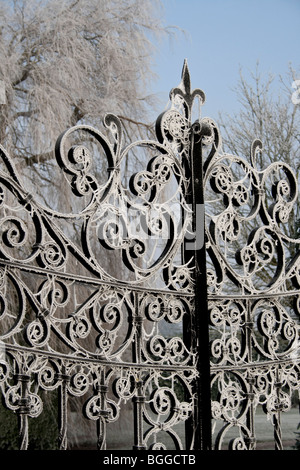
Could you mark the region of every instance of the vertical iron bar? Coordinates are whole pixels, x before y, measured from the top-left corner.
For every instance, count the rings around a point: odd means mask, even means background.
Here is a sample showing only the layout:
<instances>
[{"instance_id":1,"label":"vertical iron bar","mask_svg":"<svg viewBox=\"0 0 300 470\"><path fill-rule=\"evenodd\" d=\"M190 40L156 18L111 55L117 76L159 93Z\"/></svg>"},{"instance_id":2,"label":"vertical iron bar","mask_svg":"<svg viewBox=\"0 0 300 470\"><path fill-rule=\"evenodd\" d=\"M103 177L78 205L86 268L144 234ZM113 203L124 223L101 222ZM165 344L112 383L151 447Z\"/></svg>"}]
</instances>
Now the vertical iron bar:
<instances>
[{"instance_id":1,"label":"vertical iron bar","mask_svg":"<svg viewBox=\"0 0 300 470\"><path fill-rule=\"evenodd\" d=\"M106 450L106 445L107 445L106 441L107 423L107 418L108 412L106 411L101 411L99 417L96 422L97 430L97 450Z\"/></svg>"},{"instance_id":2,"label":"vertical iron bar","mask_svg":"<svg viewBox=\"0 0 300 470\"><path fill-rule=\"evenodd\" d=\"M247 398L249 401L247 416L247 426L250 431L250 437L246 440L249 450L254 450L256 446L255 430L254 425L254 395L255 397L254 385L255 381L253 377L253 373L250 371L248 371L248 382L249 388ZM246 316L245 319L245 345L248 352L248 363L252 363L253 359L252 354L252 332L254 324L252 319L251 310L251 302L249 299L245 301Z\"/></svg>"},{"instance_id":3,"label":"vertical iron bar","mask_svg":"<svg viewBox=\"0 0 300 470\"><path fill-rule=\"evenodd\" d=\"M145 399L143 392L143 384L142 377L138 377L136 380L136 394L133 398L134 427L134 443L133 450L145 450L146 446L144 445L143 436L143 410ZM139 297L137 293L135 293L135 310L134 315L132 320L135 330L135 334L133 346L133 360L135 364L140 364L142 359L142 346L143 324L143 317L139 313Z\"/></svg>"},{"instance_id":4,"label":"vertical iron bar","mask_svg":"<svg viewBox=\"0 0 300 470\"><path fill-rule=\"evenodd\" d=\"M28 430L28 422L29 406L28 387L30 376L26 374L21 374L16 377L21 383L21 397L19 401L19 408L18 412L19 418L19 432L20 446L20 450L27 450L29 441Z\"/></svg>"},{"instance_id":5,"label":"vertical iron bar","mask_svg":"<svg viewBox=\"0 0 300 470\"><path fill-rule=\"evenodd\" d=\"M137 389L137 396L133 397L134 409L134 443L133 450L146 450L146 446L144 445L143 434L143 409L145 398L142 392L142 381L138 380L136 385Z\"/></svg>"},{"instance_id":6,"label":"vertical iron bar","mask_svg":"<svg viewBox=\"0 0 300 470\"><path fill-rule=\"evenodd\" d=\"M96 387L96 391L99 397L99 406L100 410L99 413L99 417L97 421L97 450L106 450L107 443L106 441L107 427L107 423L109 412L107 405L107 397L108 387L106 383L104 370L101 370L101 376L100 383Z\"/></svg>"},{"instance_id":7,"label":"vertical iron bar","mask_svg":"<svg viewBox=\"0 0 300 470\"><path fill-rule=\"evenodd\" d=\"M134 363L140 364L142 359L141 360L142 346L142 340L143 320L144 322L143 316L140 315L139 310L139 297L137 293L135 293L134 298L135 309L134 314L132 317L133 326L135 331L134 337L133 348L132 355L133 353L133 359Z\"/></svg>"},{"instance_id":8,"label":"vertical iron bar","mask_svg":"<svg viewBox=\"0 0 300 470\"><path fill-rule=\"evenodd\" d=\"M67 386L71 378L65 373L65 369L63 366L63 374L57 374L58 379L61 380L61 384L59 388L59 405L58 409L59 417L59 427L58 448L61 450L67 450L67 417L68 395Z\"/></svg>"},{"instance_id":9,"label":"vertical iron bar","mask_svg":"<svg viewBox=\"0 0 300 470\"><path fill-rule=\"evenodd\" d=\"M273 415L273 421L272 419L274 430L275 451L276 450L283 450L282 436L281 427L281 416L282 406L280 396L281 389L282 385L281 383L279 370L279 366L278 365L276 372L276 379L275 385L277 402L276 403L276 411Z\"/></svg>"},{"instance_id":10,"label":"vertical iron bar","mask_svg":"<svg viewBox=\"0 0 300 470\"><path fill-rule=\"evenodd\" d=\"M191 318L190 330L185 329L185 339L190 343L189 346L193 351L197 353L198 359L197 366L199 375L196 386L195 395L197 398L197 404L193 423L187 423L191 428L191 424L195 429L187 429L187 443L188 449L191 445L196 450L211 450L211 404L210 381L209 324L209 318L207 298L206 257L204 215L199 222L196 217L204 210L202 153L202 139L204 135L201 125L197 122L192 126L191 133L191 146L190 155L191 169L189 193L187 202L192 206L193 214L192 229L196 236L192 249L190 243L185 242L184 257L186 262L192 260L195 272L194 299L194 311ZM190 340L187 338L190 334Z\"/></svg>"},{"instance_id":11,"label":"vertical iron bar","mask_svg":"<svg viewBox=\"0 0 300 470\"><path fill-rule=\"evenodd\" d=\"M277 412L273 414L272 421L274 428L274 436L275 446L275 450L283 450L282 438L281 427L281 416L280 411L277 411Z\"/></svg>"}]
</instances>

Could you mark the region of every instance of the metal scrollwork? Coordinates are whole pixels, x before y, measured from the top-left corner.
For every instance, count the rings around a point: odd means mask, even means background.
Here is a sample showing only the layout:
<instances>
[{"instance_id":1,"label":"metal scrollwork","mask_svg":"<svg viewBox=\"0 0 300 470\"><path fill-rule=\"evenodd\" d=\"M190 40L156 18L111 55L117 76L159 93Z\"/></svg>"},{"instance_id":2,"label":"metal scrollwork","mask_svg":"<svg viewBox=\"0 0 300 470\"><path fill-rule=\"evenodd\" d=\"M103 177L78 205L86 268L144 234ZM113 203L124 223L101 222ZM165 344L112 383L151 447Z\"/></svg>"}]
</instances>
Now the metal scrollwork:
<instances>
[{"instance_id":1,"label":"metal scrollwork","mask_svg":"<svg viewBox=\"0 0 300 470\"><path fill-rule=\"evenodd\" d=\"M100 450L109 448L112 429L119 436L123 418L130 421L133 432L126 445L135 449L205 449L212 448L256 449L256 442L255 413L260 407L273 424L276 449L283 447L280 416L292 407L292 396L299 388L299 335L300 289L299 239L294 238L291 220L298 193L296 177L288 164L275 162L264 168L258 167L263 145L258 139L251 145L250 160L223 152L220 133L214 121L199 115L206 96L200 89L192 90L188 68L185 62L180 85L171 91L169 108L157 118L154 138L125 144L121 120L113 114L104 115L103 128L98 130L87 125L72 127L60 135L55 146L55 156L64 181L65 196L53 207L45 206L27 189L7 152L0 146L0 347L0 385L4 403L9 411L18 415L20 448L27 449L30 442L30 419L41 419L52 396L59 410L58 447L67 450L70 420L83 416L86 421L95 423L95 445ZM213 425L212 433L202 424L211 411ZM198 203L204 207L201 227L197 226ZM197 122L191 122L198 101ZM74 401L79 404L74 412Z\"/></svg>"},{"instance_id":2,"label":"metal scrollwork","mask_svg":"<svg viewBox=\"0 0 300 470\"><path fill-rule=\"evenodd\" d=\"M156 128L157 140L143 140L125 145L121 120L111 113L104 116L103 129L98 130L86 125L75 126L60 135L55 146L55 157L65 179L68 208L63 210L63 199L54 207L46 207L27 191L8 153L1 146L0 191L0 308L1 340L5 346L6 360L1 363L1 387L6 407L20 416L20 447L26 450L30 442L29 420L44 414L43 393L57 397L59 414L58 446L62 449L68 448L68 423L71 414L70 403L77 399L86 419L97 423L97 448L104 449L109 446L109 428L123 419L125 403L131 402L131 419L135 427L133 448L183 448L187 445L177 432L178 425L182 427L191 419L196 395L194 386L197 375L197 354L183 328L193 329L194 268L192 261L186 262L183 257L185 236L190 236L193 210L186 195L190 192L189 154L191 135L191 108L195 99L205 100L202 90L191 92L187 69L185 65L182 84L172 91L171 108L158 118Z\"/></svg>"},{"instance_id":3,"label":"metal scrollwork","mask_svg":"<svg viewBox=\"0 0 300 470\"><path fill-rule=\"evenodd\" d=\"M263 169L258 166L259 156L263 151L263 144L257 140L252 143L249 161L238 156L223 153L219 134L215 125L210 129L215 142L210 150L204 165L205 170L204 181L206 195L207 277L211 332L212 410L215 429L213 440L214 448L256 449L255 421L257 411L260 407L272 421L274 429L274 446L278 449L283 449L283 437L281 433L280 415L290 409L293 394L299 387L299 311L296 306L299 295L299 284L296 279L299 268L299 240L293 236L293 207L297 200L298 191L296 177L291 168L284 162L275 162Z\"/></svg>"}]
</instances>

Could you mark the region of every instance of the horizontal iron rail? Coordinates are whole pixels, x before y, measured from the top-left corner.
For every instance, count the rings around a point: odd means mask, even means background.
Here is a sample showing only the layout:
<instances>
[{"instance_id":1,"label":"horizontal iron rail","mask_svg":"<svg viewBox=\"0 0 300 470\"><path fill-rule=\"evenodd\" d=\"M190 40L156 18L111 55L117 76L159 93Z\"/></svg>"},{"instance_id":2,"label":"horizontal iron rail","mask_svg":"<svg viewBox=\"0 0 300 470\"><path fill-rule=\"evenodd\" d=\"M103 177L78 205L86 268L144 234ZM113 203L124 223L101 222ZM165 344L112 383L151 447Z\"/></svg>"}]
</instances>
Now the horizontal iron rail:
<instances>
[{"instance_id":1,"label":"horizontal iron rail","mask_svg":"<svg viewBox=\"0 0 300 470\"><path fill-rule=\"evenodd\" d=\"M295 290L291 291L283 291L265 292L250 294L239 294L239 293L232 295L232 294L212 295L213 294L208 295L207 299L211 301L230 300L249 300L253 299L255 300L257 299L283 297L295 296L300 295L300 290Z\"/></svg>"},{"instance_id":2,"label":"horizontal iron rail","mask_svg":"<svg viewBox=\"0 0 300 470\"><path fill-rule=\"evenodd\" d=\"M293 359L279 359L271 361L255 362L254 362L239 364L222 365L218 366L212 364L210 368L211 372L217 371L228 370L226 371L250 369L269 368L270 366L283 365L297 365L300 369L300 364L296 364L298 363Z\"/></svg>"},{"instance_id":3,"label":"horizontal iron rail","mask_svg":"<svg viewBox=\"0 0 300 470\"><path fill-rule=\"evenodd\" d=\"M108 366L116 368L135 369L159 370L168 371L180 372L189 371L196 371L196 366L183 366L178 364L172 365L155 364L151 363L133 362L118 362L105 360L100 358L69 355L67 354L57 353L49 351L40 350L35 348L29 348L5 343L5 349L17 352L22 352L28 354L35 354L40 356L47 357L54 359L66 360L77 364L82 363L86 363L98 365Z\"/></svg>"},{"instance_id":4,"label":"horizontal iron rail","mask_svg":"<svg viewBox=\"0 0 300 470\"><path fill-rule=\"evenodd\" d=\"M34 273L38 275L49 276L55 276L56 278L73 281L83 284L87 284L96 286L105 285L122 290L123 289L128 289L132 292L142 292L159 294L180 297L193 297L194 293L192 292L188 292L162 289L145 287L119 281L114 282L106 280L83 276L76 275L71 273L66 273L61 271L57 271L23 264L0 259L0 266L10 267L24 272Z\"/></svg>"}]
</instances>

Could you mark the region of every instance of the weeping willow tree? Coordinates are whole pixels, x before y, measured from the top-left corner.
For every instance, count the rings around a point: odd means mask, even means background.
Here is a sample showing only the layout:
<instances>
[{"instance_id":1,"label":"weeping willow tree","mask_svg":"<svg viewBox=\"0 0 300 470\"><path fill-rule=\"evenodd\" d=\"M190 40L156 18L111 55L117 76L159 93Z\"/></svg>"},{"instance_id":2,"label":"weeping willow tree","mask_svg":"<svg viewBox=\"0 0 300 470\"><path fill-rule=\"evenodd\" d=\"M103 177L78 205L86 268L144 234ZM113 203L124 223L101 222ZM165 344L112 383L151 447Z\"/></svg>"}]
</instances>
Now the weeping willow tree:
<instances>
[{"instance_id":1,"label":"weeping willow tree","mask_svg":"<svg viewBox=\"0 0 300 470\"><path fill-rule=\"evenodd\" d=\"M49 172L53 163L53 148L58 135L68 127L83 123L99 127L104 113L111 112L119 116L124 124L125 133L130 133L131 138L149 129L147 115L154 98L147 93L147 87L154 77L152 72L154 45L161 35L168 31L163 25L161 1L139 0L3 0L0 5L0 75L2 94L0 121L0 142L14 157L16 165L31 178L37 173L46 181L48 177L54 185L55 181Z\"/></svg>"}]
</instances>

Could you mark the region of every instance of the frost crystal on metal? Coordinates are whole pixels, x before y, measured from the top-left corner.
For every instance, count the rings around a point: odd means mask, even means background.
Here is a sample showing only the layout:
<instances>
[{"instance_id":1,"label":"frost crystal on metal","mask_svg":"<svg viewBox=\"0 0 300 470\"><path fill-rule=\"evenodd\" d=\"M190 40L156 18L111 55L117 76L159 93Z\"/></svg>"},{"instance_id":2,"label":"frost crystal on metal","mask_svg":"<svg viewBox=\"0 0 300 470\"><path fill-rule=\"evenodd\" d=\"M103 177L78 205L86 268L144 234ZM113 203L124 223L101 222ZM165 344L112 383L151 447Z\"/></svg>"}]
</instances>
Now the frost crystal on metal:
<instances>
[{"instance_id":1,"label":"frost crystal on metal","mask_svg":"<svg viewBox=\"0 0 300 470\"><path fill-rule=\"evenodd\" d=\"M196 449L221 448L252 449L256 447L255 414L260 405L273 421L276 447L282 448L280 416L290 408L293 391L299 390L299 313L300 285L299 242L287 231L297 199L297 182L293 171L284 162L275 163L264 169L258 167L258 154L263 151L260 141L253 142L250 160L223 153L219 130L211 119L200 117L192 123L193 110L198 100L200 110L206 98L201 89L191 90L189 70L185 62L180 85L170 92L171 106L156 121L156 139L137 141L125 146L121 121L113 114L106 114L102 131L83 124L69 129L58 138L55 148L56 160L64 175L67 210L44 206L24 185L8 153L1 146L0 191L0 331L1 335L0 382L5 406L19 417L20 449L27 449L30 441L28 422L45 412L44 391L58 398L59 418L59 448L68 448L68 431L72 413L68 402L78 401L78 412L89 422L97 422L95 444L98 449L110 448L112 436L110 429L117 433L124 414L134 430L126 442L127 449Z\"/></svg>"}]
</instances>

